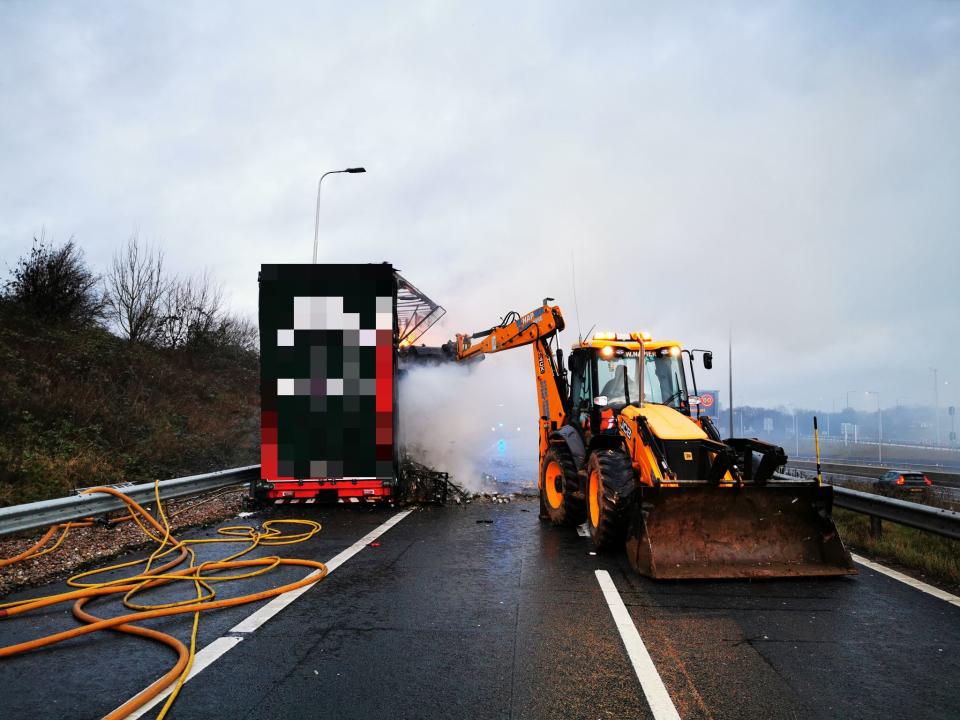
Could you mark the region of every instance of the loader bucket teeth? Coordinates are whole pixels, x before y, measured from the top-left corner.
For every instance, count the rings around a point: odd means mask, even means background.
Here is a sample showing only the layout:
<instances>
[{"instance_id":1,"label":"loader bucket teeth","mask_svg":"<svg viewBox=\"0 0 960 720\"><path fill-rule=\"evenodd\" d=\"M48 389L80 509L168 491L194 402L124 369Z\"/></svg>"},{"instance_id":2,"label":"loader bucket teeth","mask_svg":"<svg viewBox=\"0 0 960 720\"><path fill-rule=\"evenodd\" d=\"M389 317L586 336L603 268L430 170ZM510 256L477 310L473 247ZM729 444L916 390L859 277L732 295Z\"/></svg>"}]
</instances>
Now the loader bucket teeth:
<instances>
[{"instance_id":1,"label":"loader bucket teeth","mask_svg":"<svg viewBox=\"0 0 960 720\"><path fill-rule=\"evenodd\" d=\"M845 549L831 517L832 487L826 486L798 485L794 487L728 487L706 486L658 488L645 487L639 490L631 516L626 547L631 566L640 574L659 579L705 579L825 576L857 574L849 552Z\"/></svg>"}]
</instances>

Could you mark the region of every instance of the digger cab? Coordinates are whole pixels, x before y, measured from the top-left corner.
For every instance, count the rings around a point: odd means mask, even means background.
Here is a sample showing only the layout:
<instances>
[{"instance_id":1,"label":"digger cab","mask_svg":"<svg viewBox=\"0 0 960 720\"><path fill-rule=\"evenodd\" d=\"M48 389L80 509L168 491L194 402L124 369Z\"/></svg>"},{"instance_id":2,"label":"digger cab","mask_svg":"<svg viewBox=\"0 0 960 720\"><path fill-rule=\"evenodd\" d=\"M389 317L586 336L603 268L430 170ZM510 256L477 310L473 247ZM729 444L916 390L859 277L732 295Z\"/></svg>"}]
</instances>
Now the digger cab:
<instances>
[{"instance_id":1,"label":"digger cab","mask_svg":"<svg viewBox=\"0 0 960 720\"><path fill-rule=\"evenodd\" d=\"M674 341L648 342L643 345L643 365L641 369L641 339L610 333L599 333L592 338L573 347L568 361L571 374L569 403L571 420L582 430L588 445L592 437L616 431L610 420L628 406L638 404L641 397L639 381L643 379L643 402L664 405L690 418L692 403L688 388L680 344Z\"/></svg>"}]
</instances>

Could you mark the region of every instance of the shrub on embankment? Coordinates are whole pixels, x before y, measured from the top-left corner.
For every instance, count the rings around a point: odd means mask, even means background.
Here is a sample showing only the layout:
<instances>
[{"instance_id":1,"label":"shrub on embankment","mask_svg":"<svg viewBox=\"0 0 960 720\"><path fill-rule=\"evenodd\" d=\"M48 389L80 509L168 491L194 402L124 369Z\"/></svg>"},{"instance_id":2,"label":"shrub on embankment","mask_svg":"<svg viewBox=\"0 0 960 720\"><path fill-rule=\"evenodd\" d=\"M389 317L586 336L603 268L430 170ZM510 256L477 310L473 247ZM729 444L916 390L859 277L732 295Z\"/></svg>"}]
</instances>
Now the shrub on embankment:
<instances>
[{"instance_id":1,"label":"shrub on embankment","mask_svg":"<svg viewBox=\"0 0 960 720\"><path fill-rule=\"evenodd\" d=\"M82 317L45 312L10 281L0 302L0 506L62 496L74 488L129 481L144 482L257 462L258 450L258 358L248 338L239 343L222 330L229 318L205 334L174 346L140 342L111 333L100 313L87 313ZM17 270L30 269L30 262L49 262L59 251L48 250L21 260ZM101 287L90 284L86 288L94 300Z\"/></svg>"}]
</instances>

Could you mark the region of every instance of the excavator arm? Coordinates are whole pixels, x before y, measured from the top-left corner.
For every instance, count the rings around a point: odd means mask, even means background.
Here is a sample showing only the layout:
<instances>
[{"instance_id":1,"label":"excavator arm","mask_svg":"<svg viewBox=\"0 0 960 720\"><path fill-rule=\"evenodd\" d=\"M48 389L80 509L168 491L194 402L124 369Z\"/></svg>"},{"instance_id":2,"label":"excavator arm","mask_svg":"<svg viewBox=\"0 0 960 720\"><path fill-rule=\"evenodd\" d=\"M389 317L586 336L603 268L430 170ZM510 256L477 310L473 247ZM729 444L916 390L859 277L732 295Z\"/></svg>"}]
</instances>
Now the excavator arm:
<instances>
[{"instance_id":1,"label":"excavator arm","mask_svg":"<svg viewBox=\"0 0 960 720\"><path fill-rule=\"evenodd\" d=\"M547 341L565 328L560 307L548 305L554 298L545 298L543 306L536 309L521 317L515 312L508 313L499 325L473 334L457 334L456 339L457 360L466 360L477 355L498 352L535 343L539 340ZM478 344L473 344L473 340L480 340Z\"/></svg>"},{"instance_id":2,"label":"excavator arm","mask_svg":"<svg viewBox=\"0 0 960 720\"><path fill-rule=\"evenodd\" d=\"M553 298L545 298L542 306L522 316L514 312L507 315L499 325L473 334L457 334L456 339L456 357L458 361L466 361L488 353L494 353L530 345L533 349L534 368L540 418L540 451L542 456L549 445L549 435L564 425L567 413L565 398L566 392L566 372L562 365L562 356L551 353L549 342L564 328L563 316L558 306L549 304Z\"/></svg>"}]
</instances>

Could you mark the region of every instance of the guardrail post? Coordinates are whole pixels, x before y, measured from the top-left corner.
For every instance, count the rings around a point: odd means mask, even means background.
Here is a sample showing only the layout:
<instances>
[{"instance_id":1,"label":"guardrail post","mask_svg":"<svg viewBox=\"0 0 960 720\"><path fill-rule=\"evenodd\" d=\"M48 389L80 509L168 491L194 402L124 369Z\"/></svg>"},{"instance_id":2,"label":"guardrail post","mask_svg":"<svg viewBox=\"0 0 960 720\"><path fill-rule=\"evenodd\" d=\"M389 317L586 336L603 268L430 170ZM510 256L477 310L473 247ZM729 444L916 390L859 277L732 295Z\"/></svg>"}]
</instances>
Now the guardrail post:
<instances>
[{"instance_id":1,"label":"guardrail post","mask_svg":"<svg viewBox=\"0 0 960 720\"><path fill-rule=\"evenodd\" d=\"M879 539L882 537L882 522L880 517L872 515L870 517L870 529L869 533L872 538Z\"/></svg>"}]
</instances>

